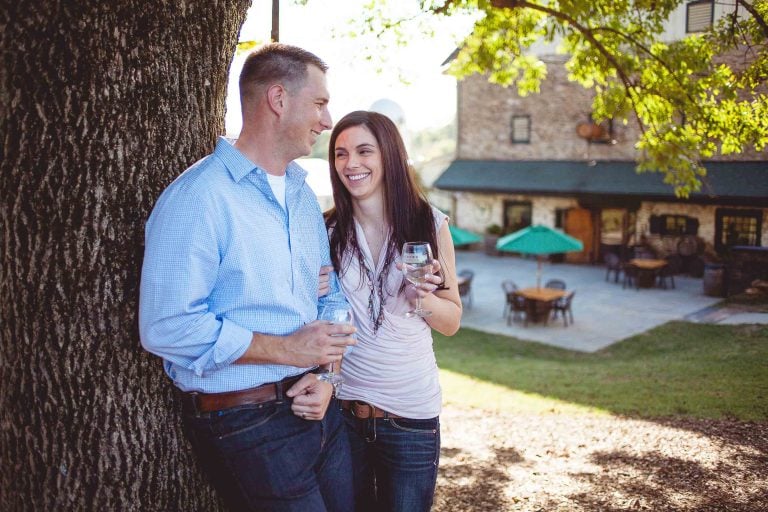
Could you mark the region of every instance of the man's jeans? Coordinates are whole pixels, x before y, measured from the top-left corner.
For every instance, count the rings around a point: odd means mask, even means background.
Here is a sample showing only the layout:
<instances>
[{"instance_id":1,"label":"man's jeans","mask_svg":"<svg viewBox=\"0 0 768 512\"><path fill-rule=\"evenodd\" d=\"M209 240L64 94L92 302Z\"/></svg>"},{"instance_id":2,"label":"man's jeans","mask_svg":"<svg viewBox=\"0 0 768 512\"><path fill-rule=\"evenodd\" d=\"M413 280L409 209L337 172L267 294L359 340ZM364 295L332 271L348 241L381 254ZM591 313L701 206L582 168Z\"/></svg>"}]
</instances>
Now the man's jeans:
<instances>
[{"instance_id":1,"label":"man's jeans","mask_svg":"<svg viewBox=\"0 0 768 512\"><path fill-rule=\"evenodd\" d=\"M348 441L337 401L333 398L323 421L308 421L295 416L290 408L291 401L279 401L200 414L184 410L185 430L201 463L221 495L233 511L344 512L352 510L351 460Z\"/></svg>"},{"instance_id":2,"label":"man's jeans","mask_svg":"<svg viewBox=\"0 0 768 512\"><path fill-rule=\"evenodd\" d=\"M396 512L394 511L411 512L429 511L432 505L438 469L440 448L440 432L439 417L423 420L396 418L357 419L346 409L343 413L348 429L352 453L353 476L355 492L355 510L367 512L379 511Z\"/></svg>"}]
</instances>

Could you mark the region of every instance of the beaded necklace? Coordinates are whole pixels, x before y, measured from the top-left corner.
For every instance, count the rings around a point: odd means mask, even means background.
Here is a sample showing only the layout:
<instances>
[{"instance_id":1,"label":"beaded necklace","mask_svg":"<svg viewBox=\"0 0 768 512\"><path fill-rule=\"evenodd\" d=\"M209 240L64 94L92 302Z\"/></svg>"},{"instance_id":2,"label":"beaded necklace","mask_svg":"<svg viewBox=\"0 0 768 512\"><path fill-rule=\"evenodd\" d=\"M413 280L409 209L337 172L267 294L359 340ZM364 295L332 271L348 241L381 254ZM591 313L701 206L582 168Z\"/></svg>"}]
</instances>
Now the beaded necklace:
<instances>
[{"instance_id":1,"label":"beaded necklace","mask_svg":"<svg viewBox=\"0 0 768 512\"><path fill-rule=\"evenodd\" d=\"M384 307L386 303L387 295L384 290L384 285L389 269L394 257L392 250L388 249L382 269L378 276L375 276L373 272L367 264L361 250L357 251L359 265L362 271L361 278L364 274L369 289L368 310L369 316L373 324L373 331L375 335L384 320ZM375 306L378 301L378 307Z\"/></svg>"}]
</instances>

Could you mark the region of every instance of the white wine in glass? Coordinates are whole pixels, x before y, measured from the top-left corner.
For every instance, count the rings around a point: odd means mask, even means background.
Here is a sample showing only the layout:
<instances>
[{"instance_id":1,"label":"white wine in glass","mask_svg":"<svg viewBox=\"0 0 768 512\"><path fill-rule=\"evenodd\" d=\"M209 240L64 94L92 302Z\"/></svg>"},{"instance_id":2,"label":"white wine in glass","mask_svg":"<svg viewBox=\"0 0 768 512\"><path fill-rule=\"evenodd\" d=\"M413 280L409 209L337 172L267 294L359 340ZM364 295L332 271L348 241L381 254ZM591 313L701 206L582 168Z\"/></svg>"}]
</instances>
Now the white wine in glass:
<instances>
[{"instance_id":1,"label":"white wine in glass","mask_svg":"<svg viewBox=\"0 0 768 512\"><path fill-rule=\"evenodd\" d=\"M411 283L417 286L427 281L427 276L431 275L432 269L432 251L429 243L425 242L408 242L403 245L402 254L403 273L406 279ZM406 313L407 318L415 316L424 317L430 316L432 312L423 309L421 303L421 297L417 294L417 305L415 309Z\"/></svg>"},{"instance_id":2,"label":"white wine in glass","mask_svg":"<svg viewBox=\"0 0 768 512\"><path fill-rule=\"evenodd\" d=\"M327 306L322 309L319 319L326 321L332 324L352 324L353 320L352 309L348 306L342 307L338 306ZM329 368L329 372L320 374L316 377L320 380L327 381L333 385L337 393L343 382L343 377L338 373L334 371L334 363L330 363ZM332 337L345 337L350 335L341 333L343 334L333 334Z\"/></svg>"}]
</instances>

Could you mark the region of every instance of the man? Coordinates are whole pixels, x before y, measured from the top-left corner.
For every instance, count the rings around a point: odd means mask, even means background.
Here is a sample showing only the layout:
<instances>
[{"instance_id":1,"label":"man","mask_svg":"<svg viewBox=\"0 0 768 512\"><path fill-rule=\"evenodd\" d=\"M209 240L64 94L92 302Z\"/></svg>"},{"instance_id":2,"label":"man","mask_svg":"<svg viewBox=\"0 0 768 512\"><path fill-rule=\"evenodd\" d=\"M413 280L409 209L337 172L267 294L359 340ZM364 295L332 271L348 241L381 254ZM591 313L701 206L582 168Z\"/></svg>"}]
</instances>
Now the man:
<instances>
[{"instance_id":1,"label":"man","mask_svg":"<svg viewBox=\"0 0 768 512\"><path fill-rule=\"evenodd\" d=\"M270 44L250 54L239 77L244 128L233 146L221 137L213 153L190 167L162 193L147 223L140 303L140 327L142 346L164 359L164 369L180 391L185 429L198 456L232 510L331 511L352 509L349 449L338 407L330 405L333 387L313 373L318 366L339 361L347 346L353 344L354 327L316 321L318 308L344 302L335 273L330 276L329 293L318 300L318 288L325 288L320 269L331 262L320 206L304 179L307 173L292 161L309 153L320 132L331 128L324 62L309 52L288 45Z\"/></svg>"}]
</instances>

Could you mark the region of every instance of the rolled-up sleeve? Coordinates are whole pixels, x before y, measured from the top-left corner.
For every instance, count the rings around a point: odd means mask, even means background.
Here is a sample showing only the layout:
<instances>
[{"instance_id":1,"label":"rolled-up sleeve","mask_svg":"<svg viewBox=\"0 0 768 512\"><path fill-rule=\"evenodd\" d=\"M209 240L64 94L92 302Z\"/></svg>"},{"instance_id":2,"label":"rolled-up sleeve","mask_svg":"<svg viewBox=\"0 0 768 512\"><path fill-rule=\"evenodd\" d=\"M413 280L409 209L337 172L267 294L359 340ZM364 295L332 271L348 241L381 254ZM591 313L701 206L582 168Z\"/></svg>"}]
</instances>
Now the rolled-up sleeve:
<instances>
[{"instance_id":1,"label":"rolled-up sleeve","mask_svg":"<svg viewBox=\"0 0 768 512\"><path fill-rule=\"evenodd\" d=\"M251 331L225 318L218 318L209 308L208 300L216 281L220 259L219 248L220 233L215 223L216 213L210 201L185 191L171 188L161 196L146 226L145 235L146 244L141 279L139 321L141 343L146 350L175 364L193 371L198 376L203 376L206 372L219 369L231 364L245 354L253 335Z\"/></svg>"}]
</instances>

